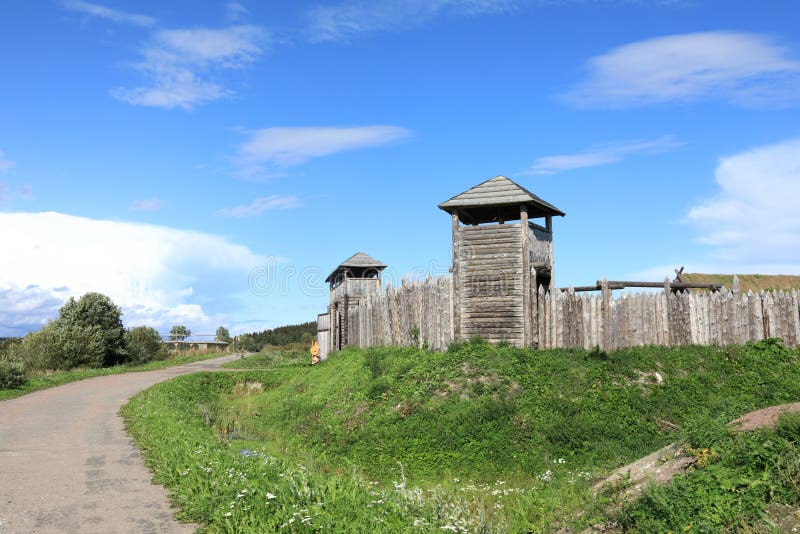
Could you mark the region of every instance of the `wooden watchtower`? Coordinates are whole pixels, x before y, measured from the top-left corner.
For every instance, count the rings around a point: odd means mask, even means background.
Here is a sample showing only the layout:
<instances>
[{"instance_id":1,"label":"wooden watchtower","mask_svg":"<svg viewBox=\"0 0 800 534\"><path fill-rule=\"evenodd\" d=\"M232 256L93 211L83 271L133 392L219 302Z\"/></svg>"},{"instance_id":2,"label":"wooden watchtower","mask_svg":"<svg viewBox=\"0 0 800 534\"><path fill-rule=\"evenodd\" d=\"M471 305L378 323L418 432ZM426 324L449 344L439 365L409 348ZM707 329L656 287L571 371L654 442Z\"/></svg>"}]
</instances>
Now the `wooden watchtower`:
<instances>
[{"instance_id":1,"label":"wooden watchtower","mask_svg":"<svg viewBox=\"0 0 800 534\"><path fill-rule=\"evenodd\" d=\"M330 284L330 303L328 309L328 315L330 338L330 351L340 350L348 344L347 313L348 309L358 305L362 298L375 289L380 288L381 282L380 274L386 265L362 252L358 252L343 262L332 271L325 281Z\"/></svg>"},{"instance_id":2,"label":"wooden watchtower","mask_svg":"<svg viewBox=\"0 0 800 534\"><path fill-rule=\"evenodd\" d=\"M566 215L562 211L503 176L496 176L440 204L439 208L452 215L453 328L454 340L466 339L478 335L492 342L506 341L518 346L530 346L537 343L535 329L537 292L538 286L551 287L554 279L553 274L552 217ZM534 223L531 219L543 219L544 225Z\"/></svg>"}]
</instances>

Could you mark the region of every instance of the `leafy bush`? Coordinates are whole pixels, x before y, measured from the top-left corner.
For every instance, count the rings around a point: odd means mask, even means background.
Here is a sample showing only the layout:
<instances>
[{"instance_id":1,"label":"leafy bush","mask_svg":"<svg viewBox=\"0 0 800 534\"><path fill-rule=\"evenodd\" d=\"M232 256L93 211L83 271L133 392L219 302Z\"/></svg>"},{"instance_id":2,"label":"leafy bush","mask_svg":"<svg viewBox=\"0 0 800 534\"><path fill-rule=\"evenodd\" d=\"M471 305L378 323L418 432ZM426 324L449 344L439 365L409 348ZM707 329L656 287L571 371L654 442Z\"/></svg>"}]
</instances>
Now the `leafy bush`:
<instances>
[{"instance_id":1,"label":"leafy bush","mask_svg":"<svg viewBox=\"0 0 800 534\"><path fill-rule=\"evenodd\" d=\"M26 335L20 342L12 344L8 350L9 356L22 362L26 371L39 370L66 370L78 367L88 367L92 368L115 365L123 362L126 354L124 348L124 330L121 320L121 311L107 296L97 293L88 293L79 299L70 298L59 311L59 317L38 331Z\"/></svg>"},{"instance_id":2,"label":"leafy bush","mask_svg":"<svg viewBox=\"0 0 800 534\"><path fill-rule=\"evenodd\" d=\"M141 326L128 329L125 333L125 345L127 353L126 362L135 365L145 363L157 358L162 352L163 348L163 344L160 336L154 328L145 326Z\"/></svg>"},{"instance_id":3,"label":"leafy bush","mask_svg":"<svg viewBox=\"0 0 800 534\"><path fill-rule=\"evenodd\" d=\"M36 370L55 369L61 368L59 364L61 357L61 352L57 337L55 330L48 325L37 332L33 332L28 334L18 342L11 345L8 349L8 356L12 359L22 362L23 366L28 372Z\"/></svg>"},{"instance_id":4,"label":"leafy bush","mask_svg":"<svg viewBox=\"0 0 800 534\"><path fill-rule=\"evenodd\" d=\"M21 361L0 359L0 389L11 388L17 387L23 385L26 381L24 366Z\"/></svg>"},{"instance_id":5,"label":"leafy bush","mask_svg":"<svg viewBox=\"0 0 800 534\"><path fill-rule=\"evenodd\" d=\"M106 345L102 330L97 326L83 326L54 321L38 331L28 334L21 341L10 348L9 355L23 363L26 370L66 370L78 367L88 367L93 368L102 366L106 355Z\"/></svg>"},{"instance_id":6,"label":"leafy bush","mask_svg":"<svg viewBox=\"0 0 800 534\"><path fill-rule=\"evenodd\" d=\"M122 313L119 307L111 301L109 297L99 293L87 293L77 300L70 298L59 311L59 317L55 322L65 326L69 329L79 326L78 332L85 328L93 329L92 338L96 340L98 335L101 339L103 356L100 365L108 366L122 364L125 356L124 345L124 329L121 318Z\"/></svg>"},{"instance_id":7,"label":"leafy bush","mask_svg":"<svg viewBox=\"0 0 800 534\"><path fill-rule=\"evenodd\" d=\"M107 360L108 352L107 333L98 325L64 324L58 322L50 327L55 329L57 342L61 353L61 358L57 366L52 368L67 370L78 367L86 367L93 368L102 367ZM118 352L115 348L115 362Z\"/></svg>"}]
</instances>

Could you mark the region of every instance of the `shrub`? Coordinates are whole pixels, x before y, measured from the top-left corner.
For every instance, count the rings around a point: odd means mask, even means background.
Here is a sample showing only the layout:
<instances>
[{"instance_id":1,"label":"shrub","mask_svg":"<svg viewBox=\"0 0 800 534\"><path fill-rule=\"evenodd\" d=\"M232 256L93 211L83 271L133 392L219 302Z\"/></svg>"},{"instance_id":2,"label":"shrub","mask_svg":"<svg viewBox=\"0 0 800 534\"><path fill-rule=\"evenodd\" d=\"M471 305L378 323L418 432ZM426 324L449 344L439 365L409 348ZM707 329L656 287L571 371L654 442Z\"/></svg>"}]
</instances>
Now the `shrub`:
<instances>
[{"instance_id":1,"label":"shrub","mask_svg":"<svg viewBox=\"0 0 800 534\"><path fill-rule=\"evenodd\" d=\"M87 367L94 368L122 363L126 355L124 348L124 330L121 320L121 310L107 296L97 293L87 293L77 300L70 298L59 311L59 317L38 331L27 335L19 342L12 345L8 351L10 357L22 362L26 370L66 370L76 367Z\"/></svg>"},{"instance_id":2,"label":"shrub","mask_svg":"<svg viewBox=\"0 0 800 534\"><path fill-rule=\"evenodd\" d=\"M59 364L61 352L59 344L55 334L55 330L48 325L37 332L33 332L28 334L17 343L13 344L9 349L8 356L22 363L26 371L50 369L55 369L59 368Z\"/></svg>"},{"instance_id":3,"label":"shrub","mask_svg":"<svg viewBox=\"0 0 800 534\"><path fill-rule=\"evenodd\" d=\"M26 381L24 366L19 360L0 360L0 389L3 389L17 387L23 385Z\"/></svg>"},{"instance_id":4,"label":"shrub","mask_svg":"<svg viewBox=\"0 0 800 534\"><path fill-rule=\"evenodd\" d=\"M70 298L59 311L59 318L53 323L59 323L68 327L95 328L93 336L100 335L103 345L103 357L101 365L108 366L119 364L124 360L124 335L125 331L121 319L122 311L109 297L99 293L87 293L77 300Z\"/></svg>"},{"instance_id":5,"label":"shrub","mask_svg":"<svg viewBox=\"0 0 800 534\"><path fill-rule=\"evenodd\" d=\"M13 345L9 351L9 356L21 362L27 371L48 369L57 370L67 370L76 367L102 367L106 352L105 338L99 326L84 326L67 324L57 321L53 321L39 331L27 335L20 342Z\"/></svg>"},{"instance_id":6,"label":"shrub","mask_svg":"<svg viewBox=\"0 0 800 534\"><path fill-rule=\"evenodd\" d=\"M141 326L129 329L125 333L125 344L127 352L126 363L137 364L145 363L153 360L162 352L163 346L160 335L154 328L145 326Z\"/></svg>"},{"instance_id":7,"label":"shrub","mask_svg":"<svg viewBox=\"0 0 800 534\"><path fill-rule=\"evenodd\" d=\"M57 323L49 327L56 330L56 339L60 346L61 356L57 369L71 369L77 367L86 367L93 368L102 367L106 361L108 352L107 333L98 325L85 326L81 325L65 325Z\"/></svg>"}]
</instances>

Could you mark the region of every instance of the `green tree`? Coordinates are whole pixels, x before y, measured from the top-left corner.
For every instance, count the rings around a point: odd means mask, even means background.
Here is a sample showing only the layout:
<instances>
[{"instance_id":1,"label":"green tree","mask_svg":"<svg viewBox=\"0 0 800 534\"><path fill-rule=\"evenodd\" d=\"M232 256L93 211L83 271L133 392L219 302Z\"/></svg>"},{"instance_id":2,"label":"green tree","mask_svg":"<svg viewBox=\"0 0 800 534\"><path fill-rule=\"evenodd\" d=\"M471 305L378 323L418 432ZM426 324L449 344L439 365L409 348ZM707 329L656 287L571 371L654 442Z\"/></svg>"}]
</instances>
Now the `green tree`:
<instances>
[{"instance_id":1,"label":"green tree","mask_svg":"<svg viewBox=\"0 0 800 534\"><path fill-rule=\"evenodd\" d=\"M228 343L230 344L233 340L228 329L223 326L217 328L215 335L215 340L218 341Z\"/></svg>"},{"instance_id":2,"label":"green tree","mask_svg":"<svg viewBox=\"0 0 800 534\"><path fill-rule=\"evenodd\" d=\"M59 330L59 335L68 337L74 333L75 340L66 339L62 341L69 343L76 343L73 348L77 351L65 359L85 360L91 366L95 359L98 343L102 345L102 359L98 365L112 366L123 362L125 356L124 329L121 318L122 314L121 309L108 297L100 293L89 292L76 301L72 296L60 309L58 318L51 324ZM94 344L88 348L89 353L81 354L80 343L90 343Z\"/></svg>"},{"instance_id":3,"label":"green tree","mask_svg":"<svg viewBox=\"0 0 800 534\"><path fill-rule=\"evenodd\" d=\"M128 329L125 333L125 340L127 352L127 362L134 364L138 364L145 363L154 359L162 351L163 347L160 335L154 328L145 326L141 326Z\"/></svg>"},{"instance_id":4,"label":"green tree","mask_svg":"<svg viewBox=\"0 0 800 534\"><path fill-rule=\"evenodd\" d=\"M191 335L191 331L187 327L183 325L174 325L170 331L170 340L175 341L183 341Z\"/></svg>"}]
</instances>

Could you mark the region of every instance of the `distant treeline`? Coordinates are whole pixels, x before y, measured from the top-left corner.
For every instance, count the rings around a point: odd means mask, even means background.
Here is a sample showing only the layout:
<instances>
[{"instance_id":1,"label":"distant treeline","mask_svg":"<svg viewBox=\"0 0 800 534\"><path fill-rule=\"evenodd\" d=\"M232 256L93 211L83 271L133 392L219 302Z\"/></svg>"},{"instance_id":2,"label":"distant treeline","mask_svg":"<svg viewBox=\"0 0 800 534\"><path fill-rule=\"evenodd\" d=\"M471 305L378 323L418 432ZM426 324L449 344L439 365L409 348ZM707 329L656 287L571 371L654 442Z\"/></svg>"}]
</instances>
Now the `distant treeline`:
<instances>
[{"instance_id":1,"label":"distant treeline","mask_svg":"<svg viewBox=\"0 0 800 534\"><path fill-rule=\"evenodd\" d=\"M283 326L272 329L265 330L261 332L246 333L238 337L237 348L248 351L257 352L267 345L283 345L301 342L310 344L316 336L317 322L309 322L300 324Z\"/></svg>"}]
</instances>

